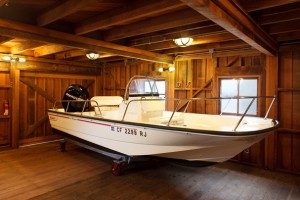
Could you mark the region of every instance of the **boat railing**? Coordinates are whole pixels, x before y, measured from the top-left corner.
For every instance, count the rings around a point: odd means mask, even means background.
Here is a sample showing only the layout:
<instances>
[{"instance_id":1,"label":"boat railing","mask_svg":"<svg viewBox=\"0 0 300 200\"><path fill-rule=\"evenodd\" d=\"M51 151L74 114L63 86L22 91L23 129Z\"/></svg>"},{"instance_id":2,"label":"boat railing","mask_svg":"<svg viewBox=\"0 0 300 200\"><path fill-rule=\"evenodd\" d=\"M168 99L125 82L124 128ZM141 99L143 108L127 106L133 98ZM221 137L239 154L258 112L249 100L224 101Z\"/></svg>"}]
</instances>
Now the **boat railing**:
<instances>
[{"instance_id":1,"label":"boat railing","mask_svg":"<svg viewBox=\"0 0 300 200\"><path fill-rule=\"evenodd\" d=\"M122 99L126 100L130 95L130 88L136 79L137 80L143 79L147 80L147 84L149 87L150 91L148 95L153 97L159 94L154 91L158 91L158 89L156 83L157 78L148 76L138 75L136 75L132 77L131 78L128 82L125 89L124 98ZM134 87L138 88L140 86L134 85ZM146 94L140 94L142 96ZM153 81L153 83L150 82Z\"/></svg>"},{"instance_id":2,"label":"boat railing","mask_svg":"<svg viewBox=\"0 0 300 200\"><path fill-rule=\"evenodd\" d=\"M255 100L263 98L266 99L270 98L272 100L268 108L264 117L266 120L272 107L277 97L275 96L241 96L239 97L228 97L208 98L180 98L160 99L156 98L144 99L146 98L136 99L130 100L127 104L125 111L122 118L122 121L124 121L129 107L133 102L137 102L158 101L176 101L176 104L174 109L167 123L167 126L171 126L170 125L174 116L177 111L178 113L178 108L181 102L183 101L187 101L186 105L183 112L186 112L189 106L192 101L207 100L218 100L216 101L224 100L228 99L229 101L233 99L249 99L251 100L244 112L241 116L234 128L233 131L235 132L240 125L242 121L247 114L249 110L253 104ZM220 115L224 114L221 111Z\"/></svg>"},{"instance_id":3,"label":"boat railing","mask_svg":"<svg viewBox=\"0 0 300 200\"><path fill-rule=\"evenodd\" d=\"M126 116L128 112L129 107L134 103L132 102L139 102L160 101L175 101L176 103L175 107L172 112L170 117L166 125L169 127L174 117L176 112L179 112L178 108L181 102L186 101L187 101L186 105L183 111L184 112L186 112L191 102L195 101L204 100L216 100L218 101L228 99L229 101L233 99L248 99L251 101L250 102L247 106L244 112L240 117L238 121L233 130L235 132L240 125L242 121L247 114L249 110L253 104L255 100L263 98L267 99L268 98L272 99L272 100L268 108L264 117L266 120L274 103L276 99L276 96L244 96L242 97L230 97L208 98L169 98L171 99L165 98L167 99L159 98L146 98L134 99L130 100L126 103L126 107L122 117L121 121L125 121ZM53 110L58 109L58 104L61 103L59 104L68 103L65 109L67 113L71 103L78 103L82 102L83 104L81 112L82 116L84 112L88 106L92 103L96 106L92 106L94 107L95 116L102 116L101 110L99 105L97 101L93 100L59 100L61 101L57 101L54 103ZM221 116L224 113L220 113ZM96 111L97 108L98 114Z\"/></svg>"},{"instance_id":4,"label":"boat railing","mask_svg":"<svg viewBox=\"0 0 300 200\"><path fill-rule=\"evenodd\" d=\"M94 103L95 106L93 106L94 108L95 116L102 116L101 110L99 105L97 101L93 100L58 100L54 102L53 109L56 110L62 107L63 107L63 103L67 103L65 110L67 113L69 109L71 103L78 103L82 102L83 104L81 112L81 115L83 115L83 113L90 104L91 106L91 103ZM58 105L59 103L60 107ZM98 112L98 113L96 112L97 110Z\"/></svg>"}]
</instances>

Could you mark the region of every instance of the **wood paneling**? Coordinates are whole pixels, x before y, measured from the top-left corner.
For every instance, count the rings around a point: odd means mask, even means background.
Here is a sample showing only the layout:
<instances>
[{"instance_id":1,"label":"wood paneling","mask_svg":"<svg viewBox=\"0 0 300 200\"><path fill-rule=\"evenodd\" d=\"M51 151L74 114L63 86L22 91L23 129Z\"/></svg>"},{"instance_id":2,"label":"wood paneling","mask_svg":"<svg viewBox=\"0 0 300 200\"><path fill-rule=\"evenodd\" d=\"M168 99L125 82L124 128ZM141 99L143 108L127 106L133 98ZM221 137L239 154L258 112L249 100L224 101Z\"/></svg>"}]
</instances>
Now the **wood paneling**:
<instances>
[{"instance_id":1,"label":"wood paneling","mask_svg":"<svg viewBox=\"0 0 300 200\"><path fill-rule=\"evenodd\" d=\"M278 95L277 91L278 87L278 81L279 67L278 56L274 57L270 56L266 56L266 88L265 86L266 93L264 93L268 96ZM274 132L268 135L265 139L265 167L269 169L275 169L276 162L277 158L276 150L276 131L274 131ZM271 118L278 119L278 99L277 97L277 101L275 101L273 106L270 111L268 117ZM266 101L266 105L270 105L271 101L271 99L270 99Z\"/></svg>"},{"instance_id":2,"label":"wood paneling","mask_svg":"<svg viewBox=\"0 0 300 200\"><path fill-rule=\"evenodd\" d=\"M4 113L4 109L3 104L7 102L10 104L11 102L10 96L10 92L11 88L9 82L9 74L7 73L0 73L0 148L5 146L9 146L10 144L10 114L11 112L9 107L9 115L3 115Z\"/></svg>"},{"instance_id":3,"label":"wood paneling","mask_svg":"<svg viewBox=\"0 0 300 200\"><path fill-rule=\"evenodd\" d=\"M300 87L299 79L300 71L300 50L299 46L292 46L288 48L282 48L279 55L279 83L278 87L279 89L278 112L279 111L278 115L280 123L280 130L277 135L276 142L276 148L277 160L276 165L277 169L290 172L296 173L300 174L299 144L300 146L300 127L299 123L300 119L300 95L299 91Z\"/></svg>"},{"instance_id":4,"label":"wood paneling","mask_svg":"<svg viewBox=\"0 0 300 200\"><path fill-rule=\"evenodd\" d=\"M20 94L20 108L19 112L20 116L20 134L19 138L23 144L28 142L25 140L31 140L34 138L48 137L52 135L51 129L48 120L47 113L47 109L53 108L53 101L62 99L64 93L68 86L72 84L77 84L86 85L91 81L95 82L95 77L93 76L58 75L54 76L48 74L30 73L21 73ZM95 92L95 87L93 83L88 89L90 96L94 96Z\"/></svg>"},{"instance_id":5,"label":"wood paneling","mask_svg":"<svg viewBox=\"0 0 300 200\"><path fill-rule=\"evenodd\" d=\"M119 62L106 64L101 67L101 75L98 77L100 81L99 82L99 87L97 93L99 95L104 95L113 96L115 95L120 96L124 96L125 88L126 90L126 85L132 76L137 75L142 75L146 76L150 75L154 72L155 74L155 65L149 62L130 62L124 61L126 62ZM159 65L164 65L162 64L156 64Z\"/></svg>"},{"instance_id":6,"label":"wood paneling","mask_svg":"<svg viewBox=\"0 0 300 200\"><path fill-rule=\"evenodd\" d=\"M19 113L20 103L20 98L19 93L20 87L20 70L17 69L17 64L15 63L11 63L10 72L10 80L12 88L11 89L11 147L16 148L18 147L19 143L18 136L19 138L19 125L20 117Z\"/></svg>"}]
</instances>

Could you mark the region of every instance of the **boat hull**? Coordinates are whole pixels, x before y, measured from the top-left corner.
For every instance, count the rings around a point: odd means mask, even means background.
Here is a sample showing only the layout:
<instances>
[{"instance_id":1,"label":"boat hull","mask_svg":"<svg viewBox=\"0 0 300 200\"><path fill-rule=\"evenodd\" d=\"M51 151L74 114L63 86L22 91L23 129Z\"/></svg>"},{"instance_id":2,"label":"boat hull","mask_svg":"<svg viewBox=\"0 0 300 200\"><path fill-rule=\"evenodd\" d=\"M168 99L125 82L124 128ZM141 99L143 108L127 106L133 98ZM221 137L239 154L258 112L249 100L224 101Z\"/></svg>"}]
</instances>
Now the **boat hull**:
<instances>
[{"instance_id":1,"label":"boat hull","mask_svg":"<svg viewBox=\"0 0 300 200\"><path fill-rule=\"evenodd\" d=\"M52 128L65 133L65 136L70 136L105 148L131 157L140 156L152 156L177 160L194 161L212 163L216 163L223 162L233 157L245 149L258 142L264 138L269 132L273 130L272 128L263 131L251 132L251 134L226 134L216 131L194 130L176 127L171 127L164 125L157 125L141 123L126 122L122 121L97 118L49 110L49 117Z\"/></svg>"}]
</instances>

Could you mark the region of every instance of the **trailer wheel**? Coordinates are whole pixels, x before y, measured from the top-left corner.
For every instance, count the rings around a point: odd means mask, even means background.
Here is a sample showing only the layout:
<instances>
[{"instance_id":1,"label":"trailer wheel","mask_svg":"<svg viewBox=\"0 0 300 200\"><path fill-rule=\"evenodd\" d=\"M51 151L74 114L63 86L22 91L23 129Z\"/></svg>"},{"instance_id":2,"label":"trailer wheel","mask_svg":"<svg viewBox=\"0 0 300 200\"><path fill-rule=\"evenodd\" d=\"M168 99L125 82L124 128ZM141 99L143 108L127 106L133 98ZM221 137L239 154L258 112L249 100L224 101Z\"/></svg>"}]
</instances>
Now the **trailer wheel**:
<instances>
[{"instance_id":1,"label":"trailer wheel","mask_svg":"<svg viewBox=\"0 0 300 200\"><path fill-rule=\"evenodd\" d=\"M116 176L119 176L123 174L124 172L124 167L126 166L126 162L122 161L114 161L112 165L112 169L110 170L112 170L112 174Z\"/></svg>"}]
</instances>

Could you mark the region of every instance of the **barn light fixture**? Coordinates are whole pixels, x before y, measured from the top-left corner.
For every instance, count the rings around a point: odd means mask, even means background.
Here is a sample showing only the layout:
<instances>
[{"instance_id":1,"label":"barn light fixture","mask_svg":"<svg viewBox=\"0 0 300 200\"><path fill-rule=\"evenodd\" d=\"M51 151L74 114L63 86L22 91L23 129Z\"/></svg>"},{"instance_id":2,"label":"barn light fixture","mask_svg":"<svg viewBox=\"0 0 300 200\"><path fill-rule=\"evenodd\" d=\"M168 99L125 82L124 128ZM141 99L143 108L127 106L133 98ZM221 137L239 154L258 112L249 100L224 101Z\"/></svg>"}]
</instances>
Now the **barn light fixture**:
<instances>
[{"instance_id":1,"label":"barn light fixture","mask_svg":"<svg viewBox=\"0 0 300 200\"><path fill-rule=\"evenodd\" d=\"M161 67L157 70L160 72L168 71L171 72L175 71L175 67L171 66L172 67L166 68Z\"/></svg>"},{"instance_id":2,"label":"barn light fixture","mask_svg":"<svg viewBox=\"0 0 300 200\"><path fill-rule=\"evenodd\" d=\"M26 59L22 57L14 57L11 55L4 55L2 58L3 61L10 62L18 62L22 63L26 62Z\"/></svg>"},{"instance_id":3,"label":"barn light fixture","mask_svg":"<svg viewBox=\"0 0 300 200\"><path fill-rule=\"evenodd\" d=\"M91 60L95 60L99 58L99 54L96 52L88 52L86 55L87 58Z\"/></svg>"},{"instance_id":4,"label":"barn light fixture","mask_svg":"<svg viewBox=\"0 0 300 200\"><path fill-rule=\"evenodd\" d=\"M183 38L178 38L173 40L177 46L182 47L186 47L192 44L193 40L193 38L187 37L181 37Z\"/></svg>"}]
</instances>

